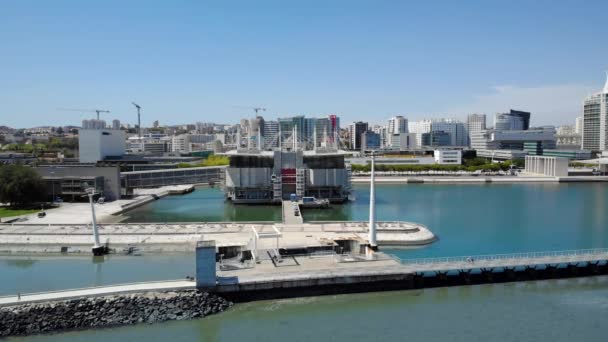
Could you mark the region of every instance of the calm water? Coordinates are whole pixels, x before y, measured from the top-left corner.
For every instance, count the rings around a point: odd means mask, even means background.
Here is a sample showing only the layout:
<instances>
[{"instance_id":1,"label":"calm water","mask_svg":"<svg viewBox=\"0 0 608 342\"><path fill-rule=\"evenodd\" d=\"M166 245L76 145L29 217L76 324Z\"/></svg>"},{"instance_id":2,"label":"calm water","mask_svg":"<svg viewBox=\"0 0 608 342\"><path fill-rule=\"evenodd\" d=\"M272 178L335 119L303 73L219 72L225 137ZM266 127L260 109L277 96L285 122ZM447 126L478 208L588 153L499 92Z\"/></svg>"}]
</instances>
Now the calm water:
<instances>
[{"instance_id":1,"label":"calm water","mask_svg":"<svg viewBox=\"0 0 608 342\"><path fill-rule=\"evenodd\" d=\"M266 341L353 340L445 340L533 341L542 340L568 341L577 340L603 341L608 310L608 277L582 279L369 294L321 297L242 304L226 313L203 320L80 332L24 339L28 341L101 341L105 340L194 341L204 340L239 341L243 339ZM428 256L467 255L492 253L608 247L608 184L520 184L514 185L380 185L377 190L378 220L403 220L423 223L440 237L439 241L428 247L388 251L403 258ZM193 273L192 255L111 257L100 263L90 258L0 258L0 294L46 290L114 283L175 278ZM264 220L280 220L280 207L233 206L224 202L218 189L202 188L185 196L168 197L133 211L128 219L134 222ZM357 201L331 210L311 210L304 213L306 220L367 220L369 199L366 186L356 186Z\"/></svg>"},{"instance_id":2,"label":"calm water","mask_svg":"<svg viewBox=\"0 0 608 342\"><path fill-rule=\"evenodd\" d=\"M16 341L148 341L239 341L439 341L562 341L606 341L606 318L608 314L608 277L580 278L582 279L447 288L364 294L318 297L257 302L238 305L225 313L198 320L67 333L14 339Z\"/></svg>"}]
</instances>

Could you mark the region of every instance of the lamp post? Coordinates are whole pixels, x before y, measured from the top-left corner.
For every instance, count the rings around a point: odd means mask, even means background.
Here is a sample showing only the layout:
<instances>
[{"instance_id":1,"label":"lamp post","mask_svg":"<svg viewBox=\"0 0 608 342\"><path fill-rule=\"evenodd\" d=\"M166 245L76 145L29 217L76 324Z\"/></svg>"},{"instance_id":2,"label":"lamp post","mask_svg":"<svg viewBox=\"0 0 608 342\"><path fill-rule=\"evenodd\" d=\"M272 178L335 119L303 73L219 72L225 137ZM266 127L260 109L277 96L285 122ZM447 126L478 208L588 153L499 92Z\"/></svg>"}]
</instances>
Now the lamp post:
<instances>
[{"instance_id":1,"label":"lamp post","mask_svg":"<svg viewBox=\"0 0 608 342\"><path fill-rule=\"evenodd\" d=\"M93 232L94 238L94 245L92 249L93 255L98 256L104 255L106 252L106 248L100 244L99 234L96 222L95 208L94 207L93 197L96 193L95 194L95 189L91 187L86 189L91 207L92 221Z\"/></svg>"}]
</instances>

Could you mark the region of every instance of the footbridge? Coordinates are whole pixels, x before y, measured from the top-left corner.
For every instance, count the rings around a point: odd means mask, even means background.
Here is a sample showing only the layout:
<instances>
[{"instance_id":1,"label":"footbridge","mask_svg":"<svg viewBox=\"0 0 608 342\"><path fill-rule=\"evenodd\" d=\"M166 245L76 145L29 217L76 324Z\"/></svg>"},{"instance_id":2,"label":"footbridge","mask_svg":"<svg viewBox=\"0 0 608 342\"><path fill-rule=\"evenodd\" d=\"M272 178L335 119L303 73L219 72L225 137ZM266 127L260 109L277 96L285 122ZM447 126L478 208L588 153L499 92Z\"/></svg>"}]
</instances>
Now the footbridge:
<instances>
[{"instance_id":1,"label":"footbridge","mask_svg":"<svg viewBox=\"0 0 608 342\"><path fill-rule=\"evenodd\" d=\"M121 179L122 187L128 192L135 188L141 188L188 184L200 184L204 183L211 184L216 184L222 181L226 166L214 166L210 167L201 167L155 170L150 170L126 172L121 172Z\"/></svg>"}]
</instances>

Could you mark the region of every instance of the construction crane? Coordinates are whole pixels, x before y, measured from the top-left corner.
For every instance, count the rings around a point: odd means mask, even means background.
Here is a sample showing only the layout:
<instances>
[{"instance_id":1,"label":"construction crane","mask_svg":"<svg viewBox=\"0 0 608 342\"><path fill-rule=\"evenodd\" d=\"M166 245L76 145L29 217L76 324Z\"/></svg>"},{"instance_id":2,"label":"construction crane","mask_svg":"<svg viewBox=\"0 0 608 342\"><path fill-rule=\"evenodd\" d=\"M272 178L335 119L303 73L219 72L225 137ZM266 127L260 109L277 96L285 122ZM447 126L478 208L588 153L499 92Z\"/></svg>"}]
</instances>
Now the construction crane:
<instances>
[{"instance_id":1,"label":"construction crane","mask_svg":"<svg viewBox=\"0 0 608 342\"><path fill-rule=\"evenodd\" d=\"M89 113L95 112L98 120L100 119L100 113L110 113L110 111L109 110L91 109L81 109L63 108L58 108L58 110L64 111L68 111L87 112L91 112Z\"/></svg>"},{"instance_id":2,"label":"construction crane","mask_svg":"<svg viewBox=\"0 0 608 342\"><path fill-rule=\"evenodd\" d=\"M138 122L138 136L141 143L141 127L140 116L141 106L140 106L134 102L131 103L137 108Z\"/></svg>"},{"instance_id":3,"label":"construction crane","mask_svg":"<svg viewBox=\"0 0 608 342\"><path fill-rule=\"evenodd\" d=\"M268 109L266 108L261 107L247 106L235 106L233 107L240 108L245 108L250 109L254 111L256 115L257 116L260 111L265 111Z\"/></svg>"}]
</instances>

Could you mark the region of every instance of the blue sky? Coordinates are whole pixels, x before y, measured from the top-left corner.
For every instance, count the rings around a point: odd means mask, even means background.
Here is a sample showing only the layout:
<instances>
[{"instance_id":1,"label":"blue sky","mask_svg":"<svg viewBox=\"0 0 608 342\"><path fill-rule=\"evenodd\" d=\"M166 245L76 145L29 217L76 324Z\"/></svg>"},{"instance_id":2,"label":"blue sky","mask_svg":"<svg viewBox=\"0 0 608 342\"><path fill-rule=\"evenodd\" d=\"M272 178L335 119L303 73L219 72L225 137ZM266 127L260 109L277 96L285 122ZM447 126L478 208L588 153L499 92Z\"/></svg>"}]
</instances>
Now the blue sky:
<instances>
[{"instance_id":1,"label":"blue sky","mask_svg":"<svg viewBox=\"0 0 608 342\"><path fill-rule=\"evenodd\" d=\"M533 111L532 124L569 124L580 114L582 97L603 87L608 63L607 1L353 1L149 1L53 1L1 0L0 5L0 125L21 126L76 124L90 115L56 110L60 108L103 108L113 111L104 117L134 123L137 117L130 101L141 103L145 125L157 119L164 125L201 121L229 123L254 114L241 106L267 106L266 118L299 114L318 116L334 113L341 116L343 124L355 120L380 122L398 113L413 120L426 117L463 117L470 112L494 113L512 108Z\"/></svg>"}]
</instances>

